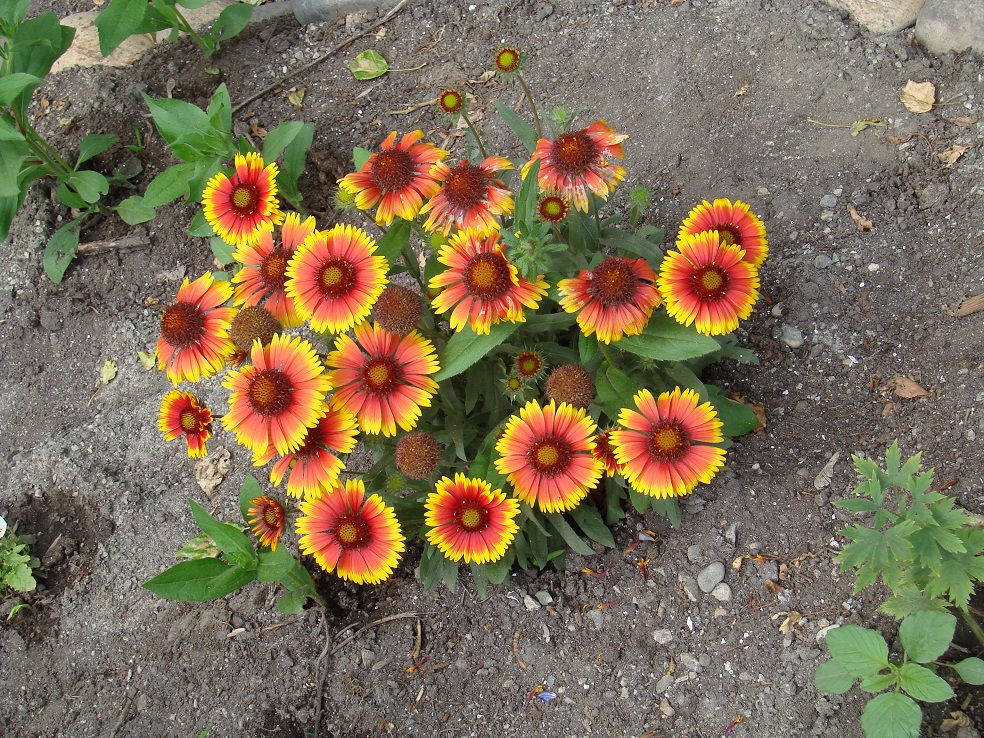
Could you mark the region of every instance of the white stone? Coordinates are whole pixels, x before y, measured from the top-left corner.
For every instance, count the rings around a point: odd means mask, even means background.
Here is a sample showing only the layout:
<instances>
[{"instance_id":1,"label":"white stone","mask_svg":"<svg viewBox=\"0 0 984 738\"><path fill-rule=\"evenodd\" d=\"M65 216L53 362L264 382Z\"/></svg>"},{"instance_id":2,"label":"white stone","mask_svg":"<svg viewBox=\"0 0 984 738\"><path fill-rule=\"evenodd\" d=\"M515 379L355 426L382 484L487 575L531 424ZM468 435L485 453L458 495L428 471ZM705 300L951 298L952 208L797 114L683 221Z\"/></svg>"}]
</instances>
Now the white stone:
<instances>
[{"instance_id":1,"label":"white stone","mask_svg":"<svg viewBox=\"0 0 984 738\"><path fill-rule=\"evenodd\" d=\"M847 12L859 23L875 33L893 33L908 27L914 23L923 5L927 0L826 0L827 4L840 10Z\"/></svg>"}]
</instances>

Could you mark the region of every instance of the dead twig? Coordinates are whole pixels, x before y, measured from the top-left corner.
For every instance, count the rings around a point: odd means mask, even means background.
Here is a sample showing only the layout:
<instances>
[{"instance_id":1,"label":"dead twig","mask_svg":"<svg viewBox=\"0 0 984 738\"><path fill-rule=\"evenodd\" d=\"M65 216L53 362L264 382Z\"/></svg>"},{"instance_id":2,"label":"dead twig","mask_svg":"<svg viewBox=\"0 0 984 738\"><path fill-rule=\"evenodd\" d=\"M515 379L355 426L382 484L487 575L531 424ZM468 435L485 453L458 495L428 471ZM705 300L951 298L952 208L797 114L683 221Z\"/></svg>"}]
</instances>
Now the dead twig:
<instances>
[{"instance_id":1,"label":"dead twig","mask_svg":"<svg viewBox=\"0 0 984 738\"><path fill-rule=\"evenodd\" d=\"M400 12L407 4L409 0L402 0L396 5L389 12L375 23L344 40L310 62L289 73L273 83L235 105L232 109L232 114L236 114L247 105L286 83L295 77L313 68L360 38L368 34L388 22Z\"/></svg>"},{"instance_id":2,"label":"dead twig","mask_svg":"<svg viewBox=\"0 0 984 738\"><path fill-rule=\"evenodd\" d=\"M520 631L516 630L514 634L512 642L512 649L517 662L519 666L522 670L527 670L527 666L521 658L519 654L519 643Z\"/></svg>"},{"instance_id":3,"label":"dead twig","mask_svg":"<svg viewBox=\"0 0 984 738\"><path fill-rule=\"evenodd\" d=\"M111 251L129 251L148 247L152 244L146 234L139 234L117 239L87 242L79 245L77 251L77 256L84 256L105 253Z\"/></svg>"},{"instance_id":4,"label":"dead twig","mask_svg":"<svg viewBox=\"0 0 984 738\"><path fill-rule=\"evenodd\" d=\"M131 709L137 693L136 689L130 689L127 694L124 704L110 734L110 738L114 738L119 732L126 720Z\"/></svg>"},{"instance_id":5,"label":"dead twig","mask_svg":"<svg viewBox=\"0 0 984 738\"><path fill-rule=\"evenodd\" d=\"M382 624L402 619L411 618L419 618L420 613L414 612L406 612L384 617L372 622L365 626L357 630L350 636L333 647L329 653L333 655L343 647L352 641L365 631Z\"/></svg>"}]
</instances>

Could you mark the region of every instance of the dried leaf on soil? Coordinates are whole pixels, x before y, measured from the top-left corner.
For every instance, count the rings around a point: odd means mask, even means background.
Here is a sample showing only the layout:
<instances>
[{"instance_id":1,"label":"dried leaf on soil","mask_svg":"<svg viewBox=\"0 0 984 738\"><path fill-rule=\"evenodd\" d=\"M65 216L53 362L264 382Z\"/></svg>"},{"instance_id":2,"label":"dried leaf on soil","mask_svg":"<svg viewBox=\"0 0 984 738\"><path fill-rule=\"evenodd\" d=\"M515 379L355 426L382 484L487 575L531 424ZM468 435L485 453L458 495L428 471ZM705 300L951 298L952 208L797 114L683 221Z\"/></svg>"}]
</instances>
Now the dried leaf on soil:
<instances>
[{"instance_id":1,"label":"dried leaf on soil","mask_svg":"<svg viewBox=\"0 0 984 738\"><path fill-rule=\"evenodd\" d=\"M287 95L287 98L291 105L299 108L302 107L303 102L306 91L306 88L302 87L290 91Z\"/></svg>"},{"instance_id":2,"label":"dried leaf on soil","mask_svg":"<svg viewBox=\"0 0 984 738\"><path fill-rule=\"evenodd\" d=\"M770 594L777 597L783 588L777 581L771 580L766 580L764 583L764 587L766 591Z\"/></svg>"},{"instance_id":3,"label":"dried leaf on soil","mask_svg":"<svg viewBox=\"0 0 984 738\"><path fill-rule=\"evenodd\" d=\"M911 111L917 113L922 113L929 112L932 108L935 102L935 86L930 82L919 83L909 80L903 90L901 97L901 101L906 108Z\"/></svg>"},{"instance_id":4,"label":"dried leaf on soil","mask_svg":"<svg viewBox=\"0 0 984 738\"><path fill-rule=\"evenodd\" d=\"M801 613L794 611L790 611L788 612L780 612L773 615L771 620L775 620L782 616L786 616L785 618L779 627L779 631L785 635L792 634L796 625L800 623L803 619Z\"/></svg>"},{"instance_id":5,"label":"dried leaf on soil","mask_svg":"<svg viewBox=\"0 0 984 738\"><path fill-rule=\"evenodd\" d=\"M938 158L949 167L952 167L960 157L970 149L970 146L959 145L955 145L946 151L937 154Z\"/></svg>"},{"instance_id":6,"label":"dried leaf on soil","mask_svg":"<svg viewBox=\"0 0 984 738\"><path fill-rule=\"evenodd\" d=\"M738 90L737 89L733 95L734 99L735 98L743 96L748 92L750 88L750 84L745 83Z\"/></svg>"},{"instance_id":7,"label":"dried leaf on soil","mask_svg":"<svg viewBox=\"0 0 984 738\"><path fill-rule=\"evenodd\" d=\"M928 397L930 393L909 377L895 376L890 382L894 389L896 395L904 399L912 399L924 397Z\"/></svg>"},{"instance_id":8,"label":"dried leaf on soil","mask_svg":"<svg viewBox=\"0 0 984 738\"><path fill-rule=\"evenodd\" d=\"M106 385L116 377L118 372L118 366L116 362L112 360L106 360L100 370L100 378L103 385Z\"/></svg>"},{"instance_id":9,"label":"dried leaf on soil","mask_svg":"<svg viewBox=\"0 0 984 738\"><path fill-rule=\"evenodd\" d=\"M859 214L857 210L852 206L849 210L851 217L858 227L859 231L864 232L870 231L873 227L873 223L863 216Z\"/></svg>"},{"instance_id":10,"label":"dried leaf on soil","mask_svg":"<svg viewBox=\"0 0 984 738\"><path fill-rule=\"evenodd\" d=\"M955 118L952 122L960 127L969 128L973 127L981 117L978 115L974 114L972 115L966 115Z\"/></svg>"},{"instance_id":11,"label":"dried leaf on soil","mask_svg":"<svg viewBox=\"0 0 984 738\"><path fill-rule=\"evenodd\" d=\"M217 487L223 480L231 468L231 454L225 447L220 447L207 457L197 462L195 466L195 477L198 484L208 497L213 495Z\"/></svg>"},{"instance_id":12,"label":"dried leaf on soil","mask_svg":"<svg viewBox=\"0 0 984 738\"><path fill-rule=\"evenodd\" d=\"M870 127L887 127L888 124L886 120L882 119L875 119L868 118L858 120L851 124L850 129L851 135L855 137L861 132Z\"/></svg>"},{"instance_id":13,"label":"dried leaf on soil","mask_svg":"<svg viewBox=\"0 0 984 738\"><path fill-rule=\"evenodd\" d=\"M389 67L385 59L377 52L373 50L366 50L358 55L349 62L349 67L354 77L358 80L371 80L383 75L388 71Z\"/></svg>"},{"instance_id":14,"label":"dried leaf on soil","mask_svg":"<svg viewBox=\"0 0 984 738\"><path fill-rule=\"evenodd\" d=\"M830 485L833 477L833 472L836 464L840 457L839 451L835 451L825 466L821 470L814 480L814 486L817 490L821 490Z\"/></svg>"},{"instance_id":15,"label":"dried leaf on soil","mask_svg":"<svg viewBox=\"0 0 984 738\"><path fill-rule=\"evenodd\" d=\"M984 293L983 293L966 299L961 303L956 312L957 317L964 317L980 311L984 309Z\"/></svg>"},{"instance_id":16,"label":"dried leaf on soil","mask_svg":"<svg viewBox=\"0 0 984 738\"><path fill-rule=\"evenodd\" d=\"M152 370L155 365L155 357L153 353L138 351L137 353L140 361L146 370Z\"/></svg>"},{"instance_id":17,"label":"dried leaf on soil","mask_svg":"<svg viewBox=\"0 0 984 738\"><path fill-rule=\"evenodd\" d=\"M267 134L267 130L261 126L256 122L256 121L252 121L249 126L250 135L262 141L264 140Z\"/></svg>"}]
</instances>

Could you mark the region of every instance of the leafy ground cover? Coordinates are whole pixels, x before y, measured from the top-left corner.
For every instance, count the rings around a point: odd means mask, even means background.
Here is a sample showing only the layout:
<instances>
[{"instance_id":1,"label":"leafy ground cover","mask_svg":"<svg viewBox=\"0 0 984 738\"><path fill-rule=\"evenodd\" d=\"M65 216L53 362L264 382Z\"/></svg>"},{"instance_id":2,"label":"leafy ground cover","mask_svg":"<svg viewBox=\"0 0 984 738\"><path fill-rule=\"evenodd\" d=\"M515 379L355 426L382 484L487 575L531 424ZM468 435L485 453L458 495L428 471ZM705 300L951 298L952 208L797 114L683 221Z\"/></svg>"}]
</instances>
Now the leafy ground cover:
<instances>
[{"instance_id":1,"label":"leafy ground cover","mask_svg":"<svg viewBox=\"0 0 984 738\"><path fill-rule=\"evenodd\" d=\"M716 196L745 200L765 219L772 251L763 273L763 298L739 337L759 354L761 366L714 369L713 381L762 406L767 427L736 442L724 473L685 502L679 531L655 515L631 516L616 527L616 548L570 556L566 572L516 573L480 601L464 580L457 593L424 590L414 574L420 551L410 550L391 581L369 591L315 576L329 605L325 615L283 616L273 587L259 585L206 607L165 602L141 588L195 532L184 500L191 496L220 519L235 520L249 459L226 438L231 464L197 468L181 450L162 445L154 423L166 380L139 361L157 338L160 312L182 279L213 267L207 240L188 236L189 210L168 204L138 233L111 215L88 220L81 242L133 237L136 248L80 256L57 287L44 278L41 254L51 233L72 218L43 188L33 187L4 247L0 361L8 378L2 390L0 514L36 541L38 590L3 629L1 724L10 735L193 735L213 726L212 735L438 735L718 735L861 735L862 694L821 695L812 676L825 654L819 635L837 622L875 629L898 656L898 625L875 609L886 597L853 594L854 576L838 573L839 530L858 521L830 502L850 498L857 479L847 460L853 452L880 459L893 438L935 470L934 484L970 512L981 513L981 315L960 306L982 291L980 61L967 56L927 57L903 35L872 38L820 3L790 3L688 3L415 4L377 31L235 113L234 131L257 138L284 119L315 124L310 164L297 187L320 220L331 221L334 180L350 171L352 147L374 148L392 130L446 130L427 102L447 84L466 84L477 100L473 113L503 148L515 140L493 112L496 101L520 109L520 92L478 76L501 41L517 41L530 53L529 79L551 105L569 103L627 135L628 180L652 186L658 196L643 220L671 230L698 201ZM68 151L90 133L116 135L141 149L111 148L86 164L108 174L135 155L149 179L177 163L147 125L141 93L205 105L222 82L236 104L350 34L342 23L305 27L286 21L247 30L205 63L188 39L163 47L131 68L72 70L45 82L34 111L37 127ZM982 719L978 696L955 681L956 698L925 710L925 730ZM913 113L898 100L908 80L934 83L939 104L927 113ZM353 79L348 62L369 48L380 53L395 71L369 81ZM209 476L225 479L208 494L195 481ZM640 528L654 530L658 541L637 541ZM957 644L972 648L958 624Z\"/></svg>"}]
</instances>

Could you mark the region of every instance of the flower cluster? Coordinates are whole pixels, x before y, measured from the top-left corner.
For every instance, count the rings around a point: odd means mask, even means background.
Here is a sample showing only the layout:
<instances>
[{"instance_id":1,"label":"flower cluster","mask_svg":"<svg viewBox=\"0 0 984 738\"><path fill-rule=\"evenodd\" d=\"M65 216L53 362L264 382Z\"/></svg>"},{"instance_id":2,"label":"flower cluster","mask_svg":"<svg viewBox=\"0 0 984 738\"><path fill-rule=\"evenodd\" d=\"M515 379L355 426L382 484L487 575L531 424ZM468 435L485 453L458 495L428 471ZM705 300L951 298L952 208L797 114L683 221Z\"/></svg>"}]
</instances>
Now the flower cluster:
<instances>
[{"instance_id":1,"label":"flower cluster","mask_svg":"<svg viewBox=\"0 0 984 738\"><path fill-rule=\"evenodd\" d=\"M229 400L220 425L251 453L254 466L270 465L269 483L286 486L285 497L259 496L249 502L247 521L262 545L275 550L293 514L299 549L326 570L357 583L379 583L393 574L411 531L401 517L422 521L428 567L541 561L554 534L568 541L563 514L584 522L594 494L609 495L609 511L630 493L648 500L673 500L712 480L725 462L725 411L745 433L734 403L706 387L680 359L728 355L724 337L748 317L758 296L758 270L768 252L763 224L744 202L721 199L697 205L680 227L675 249L663 253L655 227L635 225L645 203L633 202L632 233L623 236L598 211L623 179L624 136L600 119L581 129L543 134L534 108L538 139L527 138L528 161L487 154L467 114L467 98L457 90L444 90L434 101L445 116L464 119L478 148L455 163L420 131L388 135L358 168L338 181L341 195L387 232L381 240L348 223L319 230L314 218L279 210L275 167L255 154L237 155L233 175L216 174L202 195L205 218L234 251L236 270L227 281L209 273L181 285L174 304L163 311L156 359L175 387L163 400L158 424L167 441L184 437L190 457L203 456L212 433L212 411L196 396L177 387L222 373ZM522 73L525 57L514 47L502 47L494 60L501 75L519 81L533 104ZM376 464L358 480L345 473L345 457L363 440ZM325 352L293 330L304 326L330 344Z\"/></svg>"}]
</instances>

